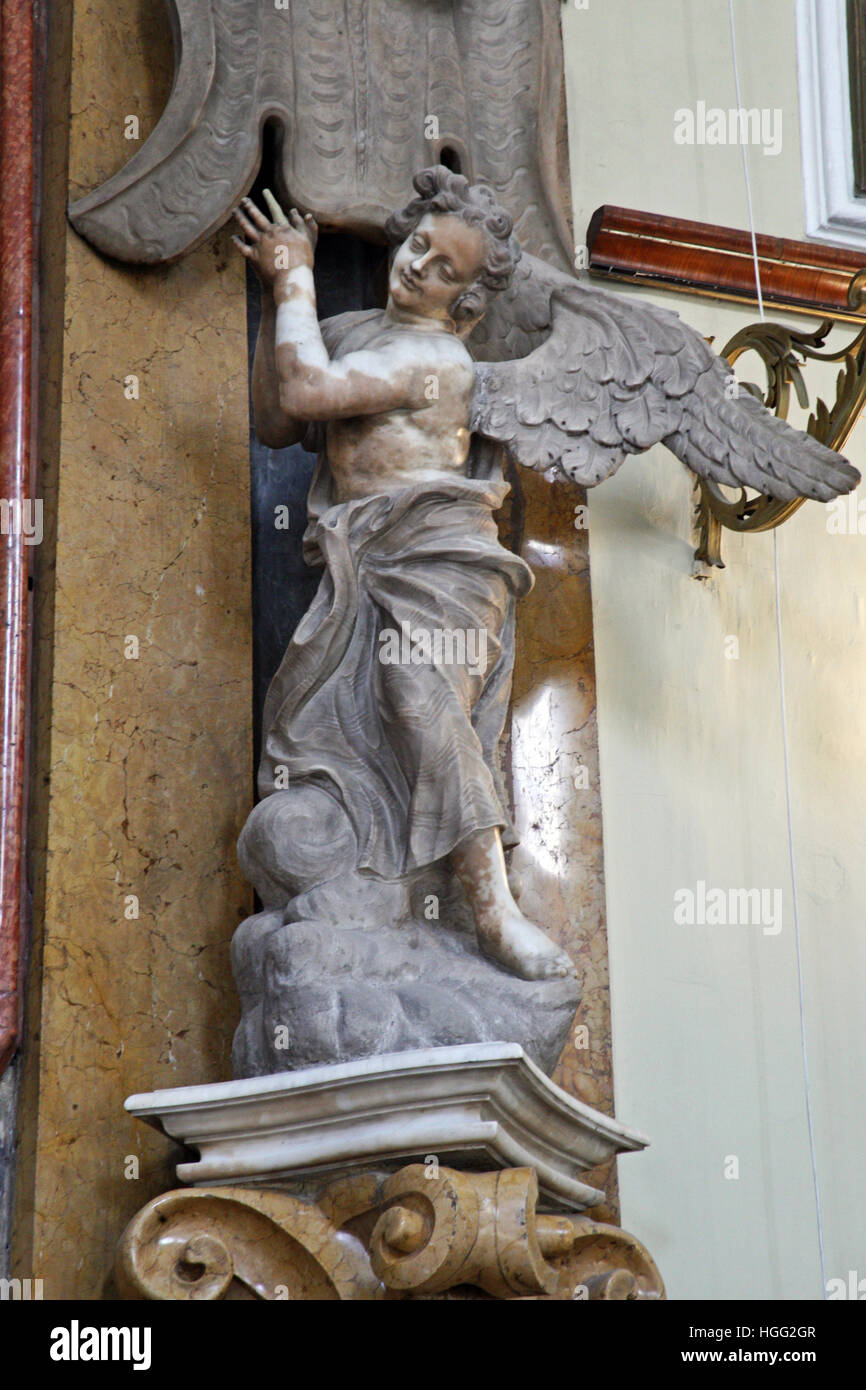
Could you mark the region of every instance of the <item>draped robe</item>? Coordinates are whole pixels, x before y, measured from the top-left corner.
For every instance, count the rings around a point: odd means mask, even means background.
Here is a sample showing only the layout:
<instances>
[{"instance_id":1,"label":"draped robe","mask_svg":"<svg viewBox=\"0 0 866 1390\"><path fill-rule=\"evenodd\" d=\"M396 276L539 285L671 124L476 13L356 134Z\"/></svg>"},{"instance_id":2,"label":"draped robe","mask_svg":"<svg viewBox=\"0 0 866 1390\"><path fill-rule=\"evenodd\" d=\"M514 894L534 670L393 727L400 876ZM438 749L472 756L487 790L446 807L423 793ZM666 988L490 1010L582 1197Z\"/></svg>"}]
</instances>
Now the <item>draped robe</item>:
<instances>
[{"instance_id":1,"label":"draped robe","mask_svg":"<svg viewBox=\"0 0 866 1390\"><path fill-rule=\"evenodd\" d=\"M358 841L358 869L388 879L397 879L438 861L474 832L499 826L506 844L515 841L499 764L499 746L506 717L513 668L515 601L533 585L531 572L523 560L500 544L494 515L510 489L502 477L500 450L474 439L467 468L474 476L453 475L404 487L398 491L336 502L323 429L318 425L307 440L318 449L318 463L308 500L309 523L303 544L306 561L324 570L314 601L297 628L273 680L265 702L258 788L262 798L301 779L312 781L338 799L351 820ZM383 637L417 633L473 634L460 658L460 645L415 661L385 661Z\"/></svg>"}]
</instances>

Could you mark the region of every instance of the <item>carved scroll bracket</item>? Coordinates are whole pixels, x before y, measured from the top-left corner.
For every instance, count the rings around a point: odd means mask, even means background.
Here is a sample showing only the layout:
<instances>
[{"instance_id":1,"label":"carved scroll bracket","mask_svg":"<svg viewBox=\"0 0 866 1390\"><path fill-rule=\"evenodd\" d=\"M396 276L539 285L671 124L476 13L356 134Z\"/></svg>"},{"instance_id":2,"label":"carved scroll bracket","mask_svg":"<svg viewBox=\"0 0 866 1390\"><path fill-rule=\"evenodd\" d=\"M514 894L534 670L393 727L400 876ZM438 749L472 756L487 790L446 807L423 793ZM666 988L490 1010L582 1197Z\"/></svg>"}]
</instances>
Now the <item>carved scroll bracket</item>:
<instances>
[{"instance_id":1,"label":"carved scroll bracket","mask_svg":"<svg viewBox=\"0 0 866 1390\"><path fill-rule=\"evenodd\" d=\"M538 1182L532 1167L473 1174L417 1162L386 1178L370 1172L332 1182L313 1202L282 1192L232 1187L175 1190L157 1198L136 1215L120 1239L117 1263L118 1286L124 1298L166 1301L263 1300L395 1300L436 1297L468 1284L490 1297L596 1301L663 1299L664 1287L656 1266L640 1241L617 1228L582 1217L537 1213Z\"/></svg>"},{"instance_id":2,"label":"carved scroll bracket","mask_svg":"<svg viewBox=\"0 0 866 1390\"><path fill-rule=\"evenodd\" d=\"M733 365L745 352L754 351L764 364L768 385L763 397L758 388L744 385L739 389L751 389L778 417L787 418L792 386L802 408L809 408L809 398L802 367L809 361L838 362L842 369L838 372L835 402L830 407L819 397L807 425L807 432L834 450L841 451L866 403L866 325L851 342L835 351L822 351L836 321L825 318L813 332L801 332L770 321L747 326L732 337L721 353ZM772 530L799 510L806 498L779 501L760 494L750 495L744 487L735 499L710 480L696 479L698 497L696 521L701 535L694 559L712 567L725 567L721 555L722 528L748 533ZM866 271L861 271L853 280L848 294L852 307L861 308L866 300Z\"/></svg>"}]
</instances>

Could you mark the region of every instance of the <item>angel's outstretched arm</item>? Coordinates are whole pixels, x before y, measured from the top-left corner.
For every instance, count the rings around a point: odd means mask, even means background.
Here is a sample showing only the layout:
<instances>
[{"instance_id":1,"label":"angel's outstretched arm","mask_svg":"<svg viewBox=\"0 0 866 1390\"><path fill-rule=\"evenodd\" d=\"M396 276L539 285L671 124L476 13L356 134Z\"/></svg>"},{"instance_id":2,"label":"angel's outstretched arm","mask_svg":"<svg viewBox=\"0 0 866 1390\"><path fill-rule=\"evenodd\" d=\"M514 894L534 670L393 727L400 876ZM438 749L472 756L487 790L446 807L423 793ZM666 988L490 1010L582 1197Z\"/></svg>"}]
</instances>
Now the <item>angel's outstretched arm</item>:
<instances>
[{"instance_id":1,"label":"angel's outstretched arm","mask_svg":"<svg viewBox=\"0 0 866 1390\"><path fill-rule=\"evenodd\" d=\"M378 414L397 409L424 409L431 405L427 385L431 365L429 352L420 343L417 348L394 345L375 350L359 350L331 360L317 318L313 263L317 232L315 221L292 208L287 223L272 223L247 198L236 215L247 241L235 238L239 250L255 265L264 282L271 285L275 309L274 362L283 417L293 422L314 421ZM262 377L266 385L272 382L270 360L262 354Z\"/></svg>"},{"instance_id":2,"label":"angel's outstretched arm","mask_svg":"<svg viewBox=\"0 0 866 1390\"><path fill-rule=\"evenodd\" d=\"M262 239L262 229L252 219L258 212L251 200L245 197L234 215L243 233L250 238L246 241L239 236L233 238L235 244L256 271L261 284L261 316L256 344L251 381L253 412L256 435L262 444L273 449L285 448L302 440L307 427L306 422L295 419L285 410L280 400L280 384L275 354L276 308L273 295L273 277L269 258L263 254L267 248L258 246ZM275 199L266 191L265 196L272 214L274 227L285 225L286 220ZM272 224L262 217L262 221L269 230Z\"/></svg>"},{"instance_id":3,"label":"angel's outstretched arm","mask_svg":"<svg viewBox=\"0 0 866 1390\"><path fill-rule=\"evenodd\" d=\"M307 427L306 422L292 418L284 408L280 398L280 383L275 356L276 307L271 293L265 288L262 297L262 311L255 351L252 375L252 403L256 434L262 444L273 449L285 448L300 441Z\"/></svg>"}]
</instances>

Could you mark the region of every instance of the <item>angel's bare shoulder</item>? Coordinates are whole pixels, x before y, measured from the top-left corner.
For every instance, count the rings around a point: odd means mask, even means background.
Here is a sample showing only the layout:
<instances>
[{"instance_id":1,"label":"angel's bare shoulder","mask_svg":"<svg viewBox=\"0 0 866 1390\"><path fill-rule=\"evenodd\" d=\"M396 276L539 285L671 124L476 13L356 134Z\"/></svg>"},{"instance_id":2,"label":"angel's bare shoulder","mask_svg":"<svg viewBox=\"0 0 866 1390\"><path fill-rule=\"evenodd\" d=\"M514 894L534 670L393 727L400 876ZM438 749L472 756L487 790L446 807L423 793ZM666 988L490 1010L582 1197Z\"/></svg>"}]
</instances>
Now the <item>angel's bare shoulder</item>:
<instances>
[{"instance_id":1,"label":"angel's bare shoulder","mask_svg":"<svg viewBox=\"0 0 866 1390\"><path fill-rule=\"evenodd\" d=\"M476 364L462 341L452 333L431 333L414 331L410 329L392 329L383 338L383 346L387 345L388 350L419 366L423 366L448 381L450 386L471 391L475 380Z\"/></svg>"},{"instance_id":2,"label":"angel's bare shoulder","mask_svg":"<svg viewBox=\"0 0 866 1390\"><path fill-rule=\"evenodd\" d=\"M379 309L349 311L333 316L320 322L320 329L325 346L329 356L340 355L351 348L351 339L369 336L376 328L383 316L383 311Z\"/></svg>"}]
</instances>

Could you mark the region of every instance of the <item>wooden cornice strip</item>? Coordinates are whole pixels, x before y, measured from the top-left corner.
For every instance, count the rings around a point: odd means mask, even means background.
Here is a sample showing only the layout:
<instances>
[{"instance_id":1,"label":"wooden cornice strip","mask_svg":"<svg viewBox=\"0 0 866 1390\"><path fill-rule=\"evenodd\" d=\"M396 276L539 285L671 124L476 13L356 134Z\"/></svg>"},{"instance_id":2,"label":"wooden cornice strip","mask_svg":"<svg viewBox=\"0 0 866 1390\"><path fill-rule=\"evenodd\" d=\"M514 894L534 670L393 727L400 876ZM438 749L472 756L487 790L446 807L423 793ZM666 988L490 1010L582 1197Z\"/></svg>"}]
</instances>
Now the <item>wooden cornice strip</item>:
<instances>
[{"instance_id":1,"label":"wooden cornice strip","mask_svg":"<svg viewBox=\"0 0 866 1390\"><path fill-rule=\"evenodd\" d=\"M0 775L0 1073L5 1068L18 1046L21 1014L21 966L23 947L23 865L27 723L28 637L28 557L22 519L22 501L31 495L31 413L34 241L34 25L32 0L4 0L0 44L0 231L0 495L8 521L0 538L0 602L3 618L2 649L2 757Z\"/></svg>"},{"instance_id":2,"label":"wooden cornice strip","mask_svg":"<svg viewBox=\"0 0 866 1390\"><path fill-rule=\"evenodd\" d=\"M594 212L587 233L588 267L592 275L755 304L757 300L752 240L749 232L607 205ZM861 320L866 312L851 281L866 267L866 253L758 234L756 244L764 303L820 316Z\"/></svg>"}]
</instances>

